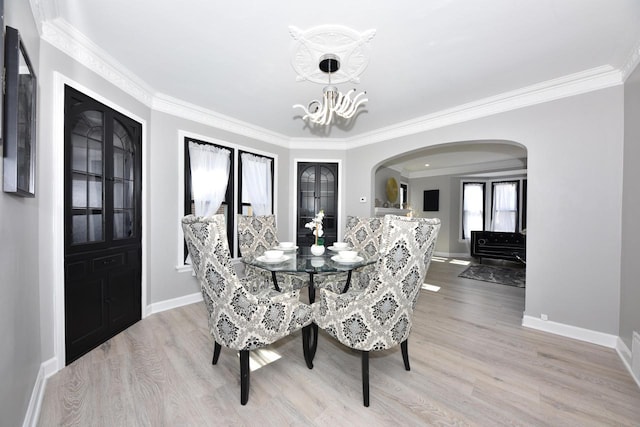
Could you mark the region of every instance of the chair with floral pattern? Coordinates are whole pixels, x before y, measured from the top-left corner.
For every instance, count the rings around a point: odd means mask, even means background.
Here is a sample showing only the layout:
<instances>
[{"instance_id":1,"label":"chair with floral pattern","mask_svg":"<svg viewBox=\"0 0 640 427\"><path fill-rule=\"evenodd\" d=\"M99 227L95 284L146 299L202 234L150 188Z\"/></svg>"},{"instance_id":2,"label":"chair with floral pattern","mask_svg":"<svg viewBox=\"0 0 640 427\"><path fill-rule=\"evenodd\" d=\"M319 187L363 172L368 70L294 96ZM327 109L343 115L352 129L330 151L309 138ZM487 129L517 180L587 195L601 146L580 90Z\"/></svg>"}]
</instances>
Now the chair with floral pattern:
<instances>
[{"instance_id":1,"label":"chair with floral pattern","mask_svg":"<svg viewBox=\"0 0 640 427\"><path fill-rule=\"evenodd\" d=\"M244 286L232 265L227 240L226 228L224 215L217 214L210 217L199 217L188 215L182 219L182 225L188 249L193 261L192 265L200 284L203 297L208 313L208 325L214 341L213 365L217 363L222 345L240 352L241 392L241 404L245 406L249 395L249 352L268 345L300 329L303 329L303 352L309 367L308 337L312 315L311 307L299 301L299 291L279 292L272 289L262 289L254 293L249 290L260 286Z\"/></svg>"},{"instance_id":2,"label":"chair with floral pattern","mask_svg":"<svg viewBox=\"0 0 640 427\"><path fill-rule=\"evenodd\" d=\"M370 257L376 256L379 250L383 221L383 217L367 217L347 216L347 222L345 228L344 241L355 250ZM370 264L352 271L350 282L349 289L363 289L368 286L372 279L372 275L375 271L375 264ZM346 274L342 273L322 277L315 286L321 288L329 289L337 293L342 293L346 283Z\"/></svg>"},{"instance_id":3,"label":"chair with floral pattern","mask_svg":"<svg viewBox=\"0 0 640 427\"><path fill-rule=\"evenodd\" d=\"M279 245L277 234L276 219L275 215L250 216L246 215L238 215L238 240L240 253L243 257L249 255L256 256L260 256L267 250L271 249ZM276 279L280 289L284 291L299 289L308 285L308 274L301 275L293 273L277 273ZM261 281L257 282L261 288L268 287L273 288L272 274L268 271L251 265L245 265L245 272L247 276L255 276L261 278Z\"/></svg>"},{"instance_id":4,"label":"chair with floral pattern","mask_svg":"<svg viewBox=\"0 0 640 427\"><path fill-rule=\"evenodd\" d=\"M410 369L408 354L408 339L412 324L412 316L430 261L440 227L440 219L412 218L388 215L384 219L380 243L379 257L367 288L349 290L343 294L337 294L321 288L319 301L313 304L314 322L343 344L351 348L361 351L362 365L363 397L365 407L369 405L369 352L388 349L400 344L406 371Z\"/></svg>"}]
</instances>

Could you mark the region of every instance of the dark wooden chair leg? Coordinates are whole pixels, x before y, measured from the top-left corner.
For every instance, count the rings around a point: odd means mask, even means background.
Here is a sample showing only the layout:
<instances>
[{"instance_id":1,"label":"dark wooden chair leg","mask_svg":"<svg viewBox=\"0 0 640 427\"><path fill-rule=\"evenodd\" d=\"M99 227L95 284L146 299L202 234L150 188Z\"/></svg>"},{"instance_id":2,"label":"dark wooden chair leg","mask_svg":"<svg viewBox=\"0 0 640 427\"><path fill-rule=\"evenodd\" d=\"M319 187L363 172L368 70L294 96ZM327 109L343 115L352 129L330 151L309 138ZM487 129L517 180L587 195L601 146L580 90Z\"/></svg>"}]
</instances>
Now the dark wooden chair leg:
<instances>
[{"instance_id":1,"label":"dark wooden chair leg","mask_svg":"<svg viewBox=\"0 0 640 427\"><path fill-rule=\"evenodd\" d=\"M362 371L363 393L363 401L365 407L369 407L369 351L362 351Z\"/></svg>"},{"instance_id":2,"label":"dark wooden chair leg","mask_svg":"<svg viewBox=\"0 0 640 427\"><path fill-rule=\"evenodd\" d=\"M410 370L410 366L408 352L408 339L401 343L401 347L404 364L406 370L408 371Z\"/></svg>"},{"instance_id":3,"label":"dark wooden chair leg","mask_svg":"<svg viewBox=\"0 0 640 427\"><path fill-rule=\"evenodd\" d=\"M310 343L312 330L312 325L308 325L304 327L303 326L302 330L303 352L306 364L309 369L313 369L313 357L311 353Z\"/></svg>"},{"instance_id":4,"label":"dark wooden chair leg","mask_svg":"<svg viewBox=\"0 0 640 427\"><path fill-rule=\"evenodd\" d=\"M249 359L249 350L240 350L240 362L241 384L241 405L245 405L247 403L249 395L250 380Z\"/></svg>"},{"instance_id":5,"label":"dark wooden chair leg","mask_svg":"<svg viewBox=\"0 0 640 427\"><path fill-rule=\"evenodd\" d=\"M212 363L213 365L217 364L218 359L220 354L221 349L221 345L214 341L214 349Z\"/></svg>"},{"instance_id":6,"label":"dark wooden chair leg","mask_svg":"<svg viewBox=\"0 0 640 427\"><path fill-rule=\"evenodd\" d=\"M309 340L310 358L313 363L313 361L317 349L318 339L318 332L319 328L317 324L313 323L308 326L310 326L309 333Z\"/></svg>"}]
</instances>

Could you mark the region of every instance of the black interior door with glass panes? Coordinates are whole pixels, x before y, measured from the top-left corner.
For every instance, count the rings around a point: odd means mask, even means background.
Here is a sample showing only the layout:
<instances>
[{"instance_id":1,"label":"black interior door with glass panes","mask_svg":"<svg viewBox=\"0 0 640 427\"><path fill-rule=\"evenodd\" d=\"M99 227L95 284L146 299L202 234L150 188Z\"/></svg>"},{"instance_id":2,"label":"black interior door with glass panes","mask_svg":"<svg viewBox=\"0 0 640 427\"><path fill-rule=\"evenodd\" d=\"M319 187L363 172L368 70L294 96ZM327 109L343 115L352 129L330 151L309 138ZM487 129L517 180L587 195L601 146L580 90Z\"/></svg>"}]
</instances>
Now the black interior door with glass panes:
<instances>
[{"instance_id":1,"label":"black interior door with glass panes","mask_svg":"<svg viewBox=\"0 0 640 427\"><path fill-rule=\"evenodd\" d=\"M141 180L142 173L141 124L67 86L65 90L65 220L65 326L66 364L70 363L139 320L141 316Z\"/></svg>"},{"instance_id":2,"label":"black interior door with glass panes","mask_svg":"<svg viewBox=\"0 0 640 427\"><path fill-rule=\"evenodd\" d=\"M314 236L309 228L305 228L305 224L311 221L320 210L324 210L323 229L325 247L330 245L337 240L337 231L338 213L337 209L338 193L338 184L337 163L298 163L297 179L298 193L297 206L297 246L307 246L314 243Z\"/></svg>"}]
</instances>

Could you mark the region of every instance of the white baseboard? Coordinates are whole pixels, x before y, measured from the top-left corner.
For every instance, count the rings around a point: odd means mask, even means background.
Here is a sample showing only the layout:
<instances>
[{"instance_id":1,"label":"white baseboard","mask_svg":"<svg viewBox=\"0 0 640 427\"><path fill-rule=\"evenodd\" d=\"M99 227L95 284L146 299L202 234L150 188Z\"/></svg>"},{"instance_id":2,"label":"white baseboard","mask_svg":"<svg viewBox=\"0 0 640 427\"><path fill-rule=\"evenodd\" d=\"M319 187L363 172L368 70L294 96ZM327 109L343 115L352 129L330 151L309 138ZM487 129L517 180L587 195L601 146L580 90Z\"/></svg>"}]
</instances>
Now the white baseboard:
<instances>
[{"instance_id":1,"label":"white baseboard","mask_svg":"<svg viewBox=\"0 0 640 427\"><path fill-rule=\"evenodd\" d=\"M57 366L57 360L53 358L42 363L39 369L27 409L23 422L23 427L36 427L38 422L42 402L46 386L47 379L56 372Z\"/></svg>"},{"instance_id":2,"label":"white baseboard","mask_svg":"<svg viewBox=\"0 0 640 427\"><path fill-rule=\"evenodd\" d=\"M149 305L146 310L147 315L150 315L156 313L191 304L202 301L203 299L202 294L199 292L192 294L168 300L163 301Z\"/></svg>"},{"instance_id":3,"label":"white baseboard","mask_svg":"<svg viewBox=\"0 0 640 427\"><path fill-rule=\"evenodd\" d=\"M452 253L438 252L434 251L433 255L435 256L447 258L470 258L470 254L468 253Z\"/></svg>"},{"instance_id":4,"label":"white baseboard","mask_svg":"<svg viewBox=\"0 0 640 427\"><path fill-rule=\"evenodd\" d=\"M637 377L633 371L632 366L632 353L631 351L622 340L618 336L617 340L616 351L634 380L640 389L640 378Z\"/></svg>"},{"instance_id":5,"label":"white baseboard","mask_svg":"<svg viewBox=\"0 0 640 427\"><path fill-rule=\"evenodd\" d=\"M545 321L535 317L524 315L522 322L523 326L579 340L615 349L617 346L618 336L591 330L569 325L551 321Z\"/></svg>"}]
</instances>

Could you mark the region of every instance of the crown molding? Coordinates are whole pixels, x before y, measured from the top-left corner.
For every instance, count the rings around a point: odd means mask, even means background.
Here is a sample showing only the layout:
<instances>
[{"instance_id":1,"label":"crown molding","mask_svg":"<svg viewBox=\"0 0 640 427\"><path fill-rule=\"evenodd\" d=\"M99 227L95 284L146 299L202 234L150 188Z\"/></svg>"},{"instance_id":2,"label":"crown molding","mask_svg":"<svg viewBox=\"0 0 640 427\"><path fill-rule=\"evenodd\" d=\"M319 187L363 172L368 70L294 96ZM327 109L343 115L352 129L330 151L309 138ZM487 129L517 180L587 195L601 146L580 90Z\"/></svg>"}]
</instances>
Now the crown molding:
<instances>
[{"instance_id":1,"label":"crown molding","mask_svg":"<svg viewBox=\"0 0 640 427\"><path fill-rule=\"evenodd\" d=\"M215 112L164 94L158 93L120 63L96 45L83 34L61 19L55 19L51 21L44 21L42 25L42 39L130 95L137 100L153 110L166 113L254 139L288 148L290 139L285 136L251 124Z\"/></svg>"},{"instance_id":2,"label":"crown molding","mask_svg":"<svg viewBox=\"0 0 640 427\"><path fill-rule=\"evenodd\" d=\"M482 173L478 171L503 171L508 170L517 171L513 174L523 170L523 167L526 167L526 162L521 159L510 159L504 160L483 163L479 163L456 166L408 173L403 171L403 175L411 179L423 178L447 175L454 175L467 176L467 174L472 174L476 175ZM491 172L486 172L487 176L492 175Z\"/></svg>"},{"instance_id":3,"label":"crown molding","mask_svg":"<svg viewBox=\"0 0 640 427\"><path fill-rule=\"evenodd\" d=\"M55 19L59 16L58 7L58 0L29 0L33 17L38 31L40 36L42 36L42 27L45 22Z\"/></svg>"},{"instance_id":4,"label":"crown molding","mask_svg":"<svg viewBox=\"0 0 640 427\"><path fill-rule=\"evenodd\" d=\"M640 43L633 49L630 53L627 60L621 68L621 77L624 83L627 79L640 62Z\"/></svg>"},{"instance_id":5,"label":"crown molding","mask_svg":"<svg viewBox=\"0 0 640 427\"><path fill-rule=\"evenodd\" d=\"M394 125L383 128L345 140L350 148L359 147L420 133L439 128L525 107L585 93L618 85L623 83L621 72L608 65L587 70L501 94L482 99Z\"/></svg>"},{"instance_id":6,"label":"crown molding","mask_svg":"<svg viewBox=\"0 0 640 427\"><path fill-rule=\"evenodd\" d=\"M443 127L546 102L623 84L625 79L640 62L640 47L635 49L621 71L609 65L598 67L465 104L349 138L291 138L157 92L143 81L64 20L57 19L42 21L42 39L66 54L152 109L163 112L261 141L292 149L307 149L346 150L412 135ZM30 0L35 19L47 18L56 7L45 8L43 0Z\"/></svg>"},{"instance_id":7,"label":"crown molding","mask_svg":"<svg viewBox=\"0 0 640 427\"><path fill-rule=\"evenodd\" d=\"M57 18L51 21L45 21L42 25L42 39L66 54L75 60L133 97L148 107L152 106L153 89L132 73L128 71L126 67L117 61L75 28L62 19Z\"/></svg>"},{"instance_id":8,"label":"crown molding","mask_svg":"<svg viewBox=\"0 0 640 427\"><path fill-rule=\"evenodd\" d=\"M163 94L156 94L153 98L151 107L154 111L163 112L171 115L214 127L218 129L276 145L286 148L290 148L290 138L283 135L218 113L170 96Z\"/></svg>"}]
</instances>

